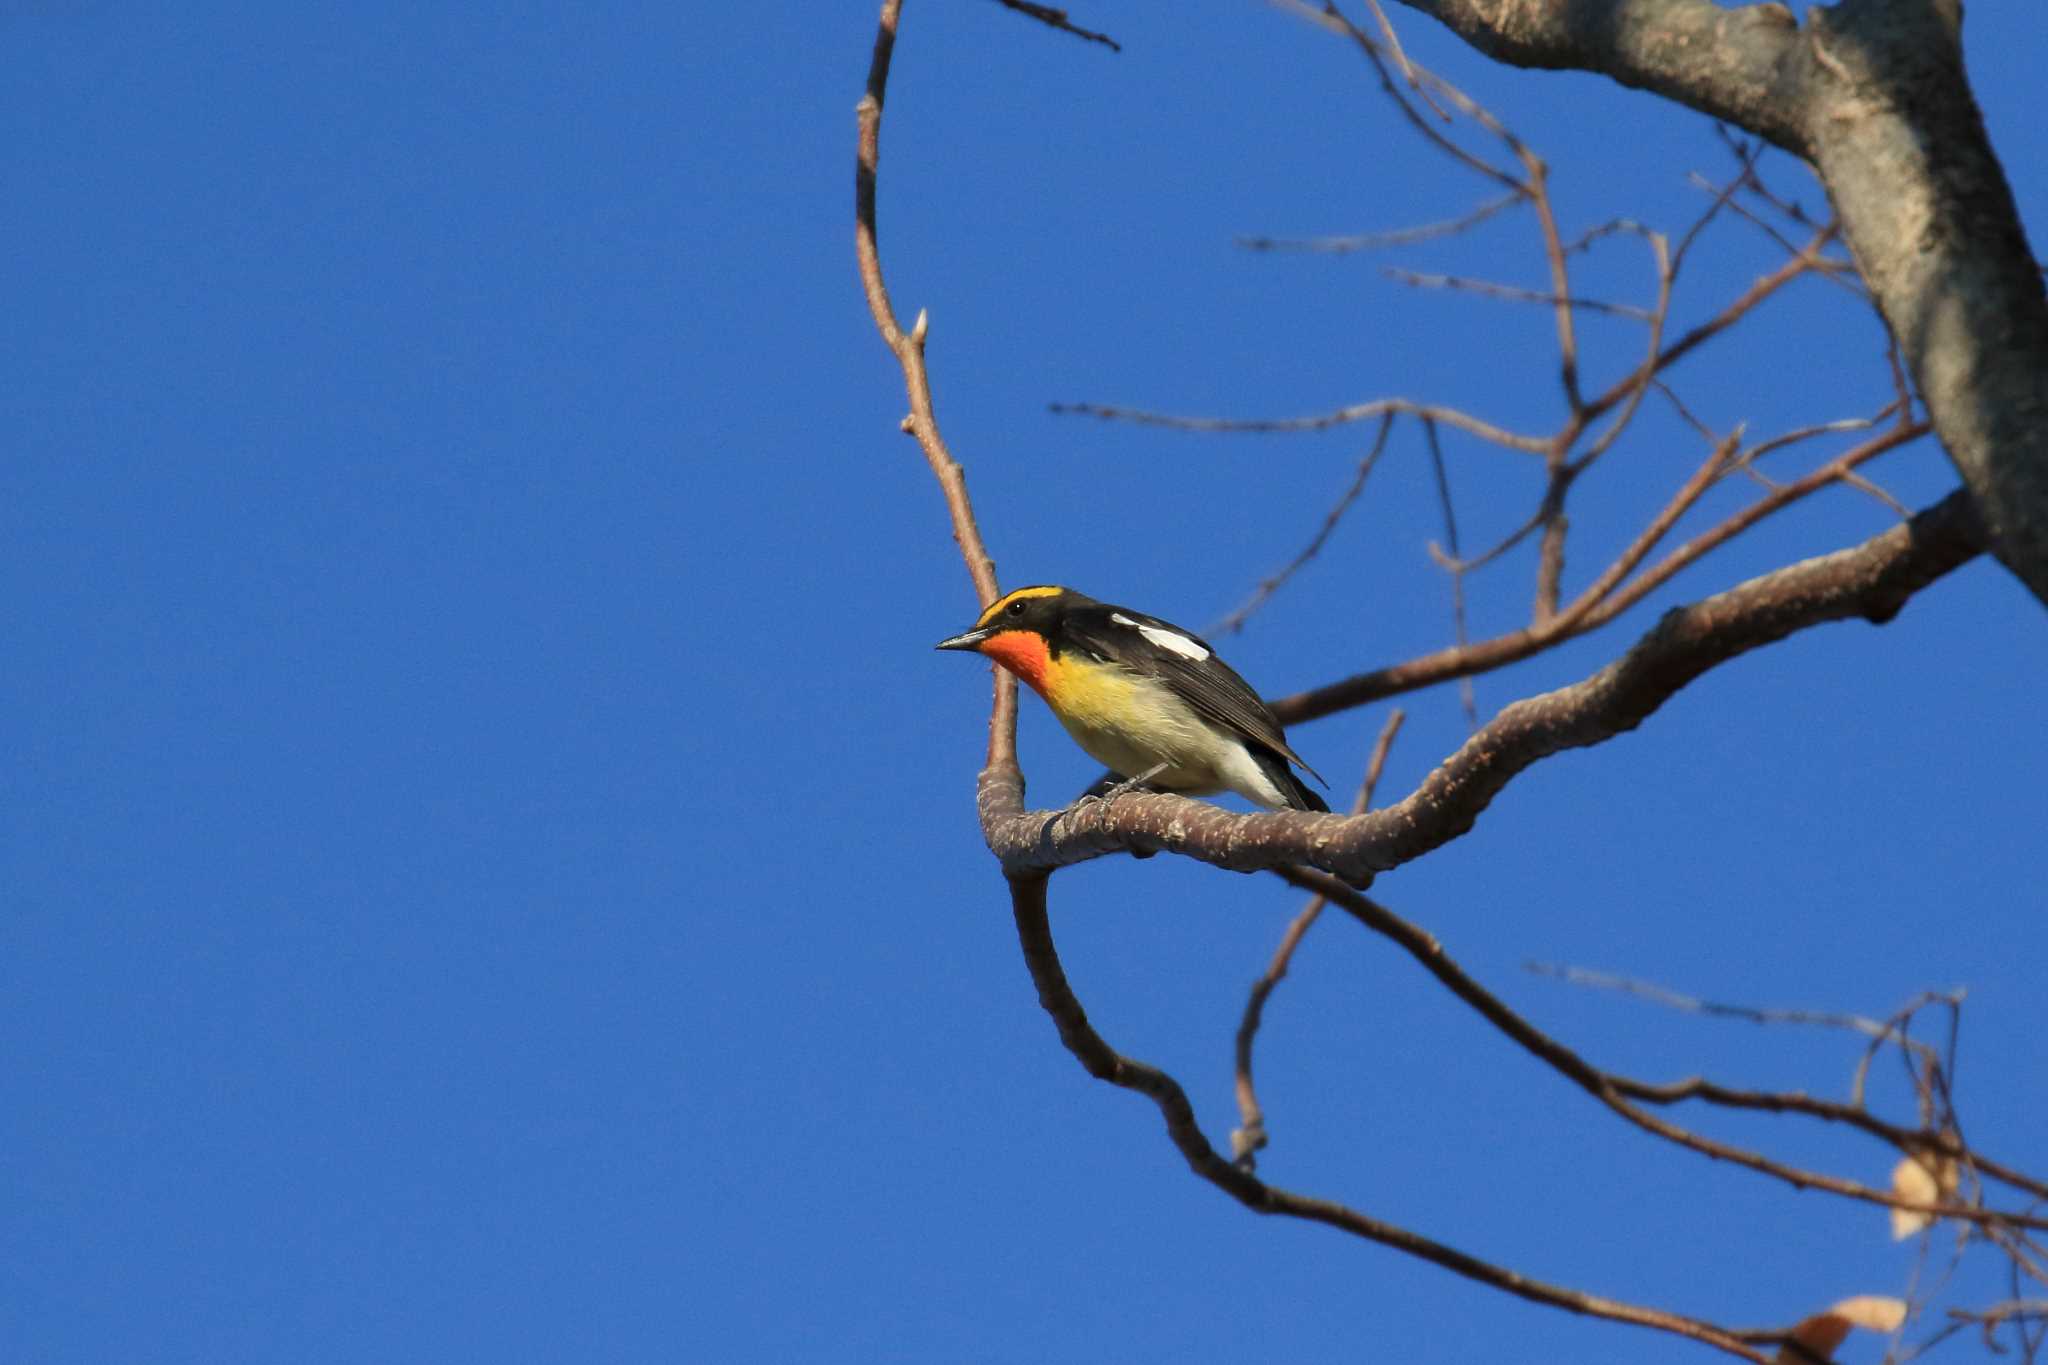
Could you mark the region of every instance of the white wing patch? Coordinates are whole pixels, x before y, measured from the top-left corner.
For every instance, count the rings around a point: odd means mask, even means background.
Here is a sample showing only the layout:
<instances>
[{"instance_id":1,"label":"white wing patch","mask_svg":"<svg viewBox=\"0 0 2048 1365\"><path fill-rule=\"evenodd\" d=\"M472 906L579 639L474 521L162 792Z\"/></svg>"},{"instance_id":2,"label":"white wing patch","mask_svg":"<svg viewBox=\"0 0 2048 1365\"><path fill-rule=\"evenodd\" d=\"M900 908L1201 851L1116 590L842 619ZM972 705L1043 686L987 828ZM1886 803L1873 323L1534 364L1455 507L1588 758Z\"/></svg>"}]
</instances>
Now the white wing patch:
<instances>
[{"instance_id":1,"label":"white wing patch","mask_svg":"<svg viewBox=\"0 0 2048 1365\"><path fill-rule=\"evenodd\" d=\"M1113 623L1136 629L1143 637L1156 646L1196 662L1210 658L1210 652L1194 639L1172 630L1138 622L1120 613L1112 613L1110 619Z\"/></svg>"}]
</instances>

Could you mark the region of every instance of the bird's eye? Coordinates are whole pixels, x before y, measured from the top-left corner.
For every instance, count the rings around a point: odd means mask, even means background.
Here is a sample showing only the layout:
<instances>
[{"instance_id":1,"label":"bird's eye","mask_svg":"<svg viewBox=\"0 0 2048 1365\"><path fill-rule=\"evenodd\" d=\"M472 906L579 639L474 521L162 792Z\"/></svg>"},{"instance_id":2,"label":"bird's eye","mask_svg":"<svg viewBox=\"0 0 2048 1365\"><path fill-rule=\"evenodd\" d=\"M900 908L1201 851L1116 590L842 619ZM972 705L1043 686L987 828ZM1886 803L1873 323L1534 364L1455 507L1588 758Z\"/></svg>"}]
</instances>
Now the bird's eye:
<instances>
[{"instance_id":1,"label":"bird's eye","mask_svg":"<svg viewBox=\"0 0 2048 1365\"><path fill-rule=\"evenodd\" d=\"M1009 615L1015 617L1023 615L1025 610L1025 602L1020 599L1009 604L1007 610Z\"/></svg>"}]
</instances>

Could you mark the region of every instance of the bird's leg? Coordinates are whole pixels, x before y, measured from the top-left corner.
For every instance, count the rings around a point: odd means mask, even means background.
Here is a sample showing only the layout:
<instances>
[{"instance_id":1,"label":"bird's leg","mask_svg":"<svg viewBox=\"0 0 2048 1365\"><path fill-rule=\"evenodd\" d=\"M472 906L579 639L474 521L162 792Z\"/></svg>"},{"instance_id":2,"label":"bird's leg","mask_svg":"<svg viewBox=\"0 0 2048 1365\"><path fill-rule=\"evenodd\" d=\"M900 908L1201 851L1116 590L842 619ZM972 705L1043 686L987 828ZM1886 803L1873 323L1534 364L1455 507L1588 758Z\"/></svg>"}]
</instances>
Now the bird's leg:
<instances>
[{"instance_id":1,"label":"bird's leg","mask_svg":"<svg viewBox=\"0 0 2048 1365\"><path fill-rule=\"evenodd\" d=\"M1076 808L1095 801L1111 802L1121 795L1144 786L1154 778L1166 771L1169 765L1163 761L1142 773L1105 787L1098 782L1073 803Z\"/></svg>"},{"instance_id":2,"label":"bird's leg","mask_svg":"<svg viewBox=\"0 0 2048 1365\"><path fill-rule=\"evenodd\" d=\"M1165 771L1169 765L1161 763L1134 777L1111 783L1109 779L1115 775L1108 774L1081 794L1067 809L1052 816L1048 823L1048 827L1066 815L1083 809L1092 803L1113 801L1116 797L1145 784ZM1156 855L1154 850L1131 850L1131 856L1140 859L1148 859Z\"/></svg>"}]
</instances>

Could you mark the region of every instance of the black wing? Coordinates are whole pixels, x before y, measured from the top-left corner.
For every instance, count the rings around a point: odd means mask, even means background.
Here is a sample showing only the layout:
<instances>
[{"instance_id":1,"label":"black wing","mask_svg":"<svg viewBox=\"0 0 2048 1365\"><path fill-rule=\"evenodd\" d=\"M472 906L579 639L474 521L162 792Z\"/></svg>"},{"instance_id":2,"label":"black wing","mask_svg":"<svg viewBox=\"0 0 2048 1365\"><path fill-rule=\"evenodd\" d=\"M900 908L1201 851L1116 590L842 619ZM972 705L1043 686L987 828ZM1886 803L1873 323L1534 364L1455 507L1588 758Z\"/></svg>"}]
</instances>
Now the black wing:
<instances>
[{"instance_id":1,"label":"black wing","mask_svg":"<svg viewBox=\"0 0 2048 1365\"><path fill-rule=\"evenodd\" d=\"M1066 636L1077 645L1103 659L1121 659L1163 682L1202 716L1251 740L1303 769L1325 786L1329 784L1287 744L1281 726L1257 693L1200 638L1161 619L1135 611L1099 603L1067 611L1064 622ZM1199 658L1148 639L1143 628L1164 632L1200 649L1206 657Z\"/></svg>"}]
</instances>

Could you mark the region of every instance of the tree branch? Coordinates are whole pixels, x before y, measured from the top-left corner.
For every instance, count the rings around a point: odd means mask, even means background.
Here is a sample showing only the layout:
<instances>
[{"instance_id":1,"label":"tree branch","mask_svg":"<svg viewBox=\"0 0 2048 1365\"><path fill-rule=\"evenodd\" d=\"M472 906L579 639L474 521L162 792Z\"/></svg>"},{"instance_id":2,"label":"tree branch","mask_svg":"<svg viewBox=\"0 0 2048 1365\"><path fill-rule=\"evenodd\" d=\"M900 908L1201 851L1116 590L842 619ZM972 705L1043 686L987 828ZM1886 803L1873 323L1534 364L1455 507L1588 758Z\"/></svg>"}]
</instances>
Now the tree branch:
<instances>
[{"instance_id":1,"label":"tree branch","mask_svg":"<svg viewBox=\"0 0 2048 1365\"><path fill-rule=\"evenodd\" d=\"M917 440L946 500L956 543L983 608L999 596L994 564L982 541L961 465L952 457L939 430L925 362L928 317L922 310L908 332L898 322L883 276L878 246L877 199L881 121L902 0L883 0L864 96L857 104L856 255L862 287L877 329L902 369L911 410L899 425ZM1008 671L996 668L986 765L990 771L1006 767L1015 775L1016 683Z\"/></svg>"},{"instance_id":2,"label":"tree branch","mask_svg":"<svg viewBox=\"0 0 2048 1365\"><path fill-rule=\"evenodd\" d=\"M1481 729L1398 805L1355 817L1294 813L1244 814L1170 795L1133 793L1056 812L1026 810L1021 776L1013 765L991 765L981 775L978 798L984 838L1011 877L1043 872L1114 852L1171 850L1231 870L1256 871L1303 863L1363 887L1376 873L1404 864L1462 835L1516 775L1552 753L1600 743L1637 726L1687 683L1722 662L1821 622L1861 617L1881 624L1917 592L1982 551L1984 534L1967 498L1960 492L1860 545L1795 564L1668 613L1619 660L1577 684L1512 704Z\"/></svg>"},{"instance_id":3,"label":"tree branch","mask_svg":"<svg viewBox=\"0 0 2048 1365\"><path fill-rule=\"evenodd\" d=\"M1680 1097L1722 1099L1739 1093L1702 1082L1682 1082L1675 1086L1653 1086L1595 1068L1567 1046L1532 1025L1484 987L1447 954L1436 938L1377 902L1324 875L1295 867L1275 869L1289 884L1324 898L1402 949L1454 995L1512 1041L1629 1122L1658 1137L1715 1160L1726 1161L1784 1181L1798 1188L1813 1188L1885 1207L2003 1227L2048 1229L2048 1221L2029 1213L1913 1199L1813 1170L1794 1167L1746 1149L1700 1135L1650 1113L1632 1099L1668 1104ZM1878 1136L1901 1135L1896 1145L1909 1152L1923 1148L1938 1135L1907 1131L1872 1120L1855 1125ZM1780 1096L1777 1104L1734 1104L1730 1106L1803 1113L1804 1096Z\"/></svg>"},{"instance_id":4,"label":"tree branch","mask_svg":"<svg viewBox=\"0 0 2048 1365\"><path fill-rule=\"evenodd\" d=\"M2048 295L1963 70L1957 0L1850 0L1812 8L1805 33L1778 3L1726 10L1706 0L1403 0L1442 22L1487 56L1515 66L1596 71L1733 123L1809 160L1826 187L1862 276L1901 350L1946 451L1979 505L1995 555L2040 598L2048 603Z\"/></svg>"},{"instance_id":5,"label":"tree branch","mask_svg":"<svg viewBox=\"0 0 2048 1365\"><path fill-rule=\"evenodd\" d=\"M1941 0L1849 0L1812 11L1807 125L1814 164L1834 201L1848 245L1903 355L1944 446L1979 505L1995 555L2042 600L2048 603L2048 300L2001 165L1991 147L1962 64L1959 9Z\"/></svg>"},{"instance_id":6,"label":"tree branch","mask_svg":"<svg viewBox=\"0 0 2048 1365\"><path fill-rule=\"evenodd\" d=\"M1120 1053L1094 1029L1065 975L1051 934L1047 905L1047 873L1009 876L1013 913L1022 949L1043 1009L1054 1019L1062 1042L1092 1077L1151 1098L1164 1119L1169 1137L1195 1174L1257 1213L1289 1216L1326 1225L1425 1260L1472 1280L1549 1307L1674 1333L1759 1363L1767 1357L1739 1337L1711 1323L1662 1310L1614 1300L1538 1280L1333 1201L1307 1196L1268 1184L1221 1156L1202 1133L1184 1089L1166 1072Z\"/></svg>"},{"instance_id":7,"label":"tree branch","mask_svg":"<svg viewBox=\"0 0 2048 1365\"><path fill-rule=\"evenodd\" d=\"M1622 586L1607 584L1605 572L1568 609L1538 624L1465 646L1452 647L1275 700L1271 707L1285 725L1322 716L1452 679L1487 672L1527 658L1568 638L1606 625L1687 567L1759 521L1825 485L1843 480L1857 465L1926 434L1923 423L1893 427L1789 483L1778 485L1765 497L1698 534ZM1681 515L1704 488L1689 480L1616 563L1640 559L1669 528L1666 520ZM1810 428L1766 442L1733 460L1736 467L1745 468L1760 453L1790 439L1804 439ZM1472 566L1501 552L1541 523L1540 515L1475 561Z\"/></svg>"},{"instance_id":8,"label":"tree branch","mask_svg":"<svg viewBox=\"0 0 2048 1365\"><path fill-rule=\"evenodd\" d=\"M1607 75L1622 84L1651 91L1751 131L1795 153L1804 153L1805 133L1797 82L1796 22L1788 8L1774 2L1726 10L1708 0L1578 0L1564 5L1545 0L1402 0L1412 8L1439 20L1488 57L1518 67L1585 70Z\"/></svg>"}]
</instances>

